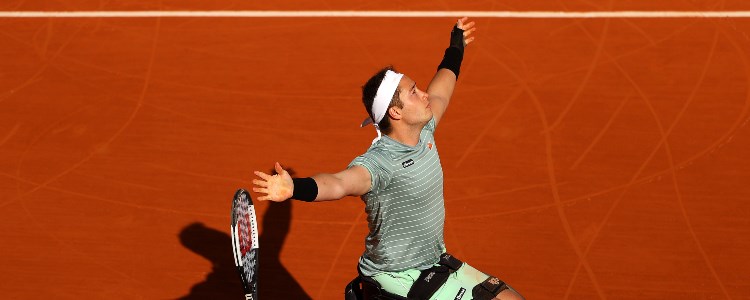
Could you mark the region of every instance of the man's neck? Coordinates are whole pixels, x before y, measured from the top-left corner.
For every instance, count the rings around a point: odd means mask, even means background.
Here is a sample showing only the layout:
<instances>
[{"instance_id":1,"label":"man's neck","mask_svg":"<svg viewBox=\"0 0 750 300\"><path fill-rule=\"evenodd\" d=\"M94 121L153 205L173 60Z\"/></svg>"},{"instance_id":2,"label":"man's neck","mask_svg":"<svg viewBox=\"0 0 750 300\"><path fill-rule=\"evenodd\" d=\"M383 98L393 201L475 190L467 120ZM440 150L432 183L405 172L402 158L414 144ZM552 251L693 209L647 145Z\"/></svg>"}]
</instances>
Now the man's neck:
<instances>
[{"instance_id":1,"label":"man's neck","mask_svg":"<svg viewBox=\"0 0 750 300\"><path fill-rule=\"evenodd\" d=\"M405 145L413 147L419 143L420 135L422 129L424 125L420 126L408 127L402 127L400 128L394 127L391 133L387 134L390 138L399 142Z\"/></svg>"}]
</instances>

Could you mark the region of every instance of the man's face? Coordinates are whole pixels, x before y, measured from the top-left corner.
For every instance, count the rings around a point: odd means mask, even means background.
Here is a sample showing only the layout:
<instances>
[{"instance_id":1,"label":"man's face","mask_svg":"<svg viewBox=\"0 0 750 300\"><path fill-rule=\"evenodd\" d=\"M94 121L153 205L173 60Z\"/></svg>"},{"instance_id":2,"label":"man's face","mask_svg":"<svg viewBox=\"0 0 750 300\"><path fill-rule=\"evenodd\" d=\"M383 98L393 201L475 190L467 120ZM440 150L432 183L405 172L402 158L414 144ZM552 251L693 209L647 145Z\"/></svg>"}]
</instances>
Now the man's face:
<instances>
[{"instance_id":1,"label":"man's face","mask_svg":"<svg viewBox=\"0 0 750 300\"><path fill-rule=\"evenodd\" d=\"M402 113L402 119L408 124L426 124L433 116L430 106L429 98L428 94L417 87L415 81L404 74L399 84L400 93L399 94L400 99L403 104Z\"/></svg>"}]
</instances>

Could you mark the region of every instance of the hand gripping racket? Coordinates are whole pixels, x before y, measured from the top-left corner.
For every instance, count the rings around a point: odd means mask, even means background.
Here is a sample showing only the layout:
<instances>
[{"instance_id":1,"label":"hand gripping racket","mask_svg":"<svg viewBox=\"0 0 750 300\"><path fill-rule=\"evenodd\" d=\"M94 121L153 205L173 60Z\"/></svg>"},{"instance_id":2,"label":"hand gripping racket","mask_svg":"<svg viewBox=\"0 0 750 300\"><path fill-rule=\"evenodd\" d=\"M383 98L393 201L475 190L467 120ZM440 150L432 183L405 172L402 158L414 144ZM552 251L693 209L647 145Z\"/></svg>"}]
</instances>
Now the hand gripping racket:
<instances>
[{"instance_id":1,"label":"hand gripping racket","mask_svg":"<svg viewBox=\"0 0 750 300\"><path fill-rule=\"evenodd\" d=\"M259 253L258 236L259 235L254 207L250 196L247 191L243 189L239 189L234 196L232 208L231 233L234 258L235 264L238 270L243 286L246 300L258 300L258 293L257 289Z\"/></svg>"}]
</instances>

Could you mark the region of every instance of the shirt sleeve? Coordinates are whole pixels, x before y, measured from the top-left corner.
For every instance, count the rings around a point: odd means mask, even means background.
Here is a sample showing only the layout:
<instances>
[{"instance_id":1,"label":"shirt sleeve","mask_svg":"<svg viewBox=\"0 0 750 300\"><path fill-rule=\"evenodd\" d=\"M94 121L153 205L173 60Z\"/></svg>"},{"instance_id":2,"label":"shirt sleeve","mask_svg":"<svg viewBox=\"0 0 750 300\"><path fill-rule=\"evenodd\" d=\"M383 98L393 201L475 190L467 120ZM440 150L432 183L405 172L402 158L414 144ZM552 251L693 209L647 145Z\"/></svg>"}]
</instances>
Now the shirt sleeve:
<instances>
[{"instance_id":1,"label":"shirt sleeve","mask_svg":"<svg viewBox=\"0 0 750 300\"><path fill-rule=\"evenodd\" d=\"M387 164L388 162L385 157L381 157L375 153L368 152L355 158L348 166L350 168L356 165L364 167L369 171L371 178L371 186L369 192L374 192L383 191L390 181L390 177L391 171Z\"/></svg>"}]
</instances>

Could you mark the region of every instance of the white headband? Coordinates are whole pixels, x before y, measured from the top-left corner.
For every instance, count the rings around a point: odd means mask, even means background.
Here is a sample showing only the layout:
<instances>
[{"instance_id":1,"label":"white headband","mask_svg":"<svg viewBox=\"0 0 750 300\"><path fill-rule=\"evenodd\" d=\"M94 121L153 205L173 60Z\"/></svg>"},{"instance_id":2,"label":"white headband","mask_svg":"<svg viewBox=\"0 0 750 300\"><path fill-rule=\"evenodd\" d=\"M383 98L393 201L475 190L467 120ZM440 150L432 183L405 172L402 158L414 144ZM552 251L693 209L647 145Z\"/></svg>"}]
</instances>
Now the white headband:
<instances>
[{"instance_id":1,"label":"white headband","mask_svg":"<svg viewBox=\"0 0 750 300\"><path fill-rule=\"evenodd\" d=\"M378 89L371 108L372 114L375 119L369 117L359 126L363 127L371 123L375 126L378 136L373 140L373 144L379 140L382 136L382 134L377 124L384 118L386 112L400 81L404 74L394 72L390 70L388 70Z\"/></svg>"},{"instance_id":2,"label":"white headband","mask_svg":"<svg viewBox=\"0 0 750 300\"><path fill-rule=\"evenodd\" d=\"M373 122L376 124L380 122L383 118L398 86L403 74L402 74L387 70L385 76L378 89L372 105L372 110Z\"/></svg>"}]
</instances>

